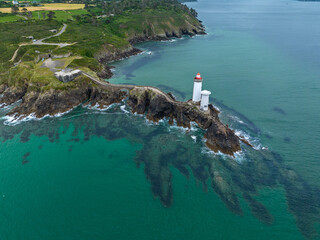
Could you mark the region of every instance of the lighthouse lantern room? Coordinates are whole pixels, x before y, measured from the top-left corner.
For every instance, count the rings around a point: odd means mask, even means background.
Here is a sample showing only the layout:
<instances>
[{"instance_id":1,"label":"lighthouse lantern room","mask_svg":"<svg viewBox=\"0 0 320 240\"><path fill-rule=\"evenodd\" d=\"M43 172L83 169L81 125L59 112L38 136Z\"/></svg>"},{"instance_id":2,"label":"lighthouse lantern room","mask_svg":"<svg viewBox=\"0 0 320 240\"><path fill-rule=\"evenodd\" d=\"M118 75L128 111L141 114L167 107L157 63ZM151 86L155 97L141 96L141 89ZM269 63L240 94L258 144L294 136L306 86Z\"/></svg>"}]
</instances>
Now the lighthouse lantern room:
<instances>
[{"instance_id":1,"label":"lighthouse lantern room","mask_svg":"<svg viewBox=\"0 0 320 240\"><path fill-rule=\"evenodd\" d=\"M195 102L200 102L201 98L202 82L202 78L199 72L194 79L194 83L193 94L192 101Z\"/></svg>"}]
</instances>

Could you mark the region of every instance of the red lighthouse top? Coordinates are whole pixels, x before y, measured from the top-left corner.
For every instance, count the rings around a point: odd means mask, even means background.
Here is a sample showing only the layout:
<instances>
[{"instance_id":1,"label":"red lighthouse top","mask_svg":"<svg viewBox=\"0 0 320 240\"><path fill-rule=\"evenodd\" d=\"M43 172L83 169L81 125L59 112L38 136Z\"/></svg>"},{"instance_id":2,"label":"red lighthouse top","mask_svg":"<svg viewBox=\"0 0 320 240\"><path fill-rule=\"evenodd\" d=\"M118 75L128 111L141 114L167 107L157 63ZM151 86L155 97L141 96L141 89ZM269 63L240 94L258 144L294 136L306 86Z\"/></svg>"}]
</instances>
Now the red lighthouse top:
<instances>
[{"instance_id":1,"label":"red lighthouse top","mask_svg":"<svg viewBox=\"0 0 320 240\"><path fill-rule=\"evenodd\" d=\"M202 80L202 78L199 72L194 79L200 81Z\"/></svg>"}]
</instances>

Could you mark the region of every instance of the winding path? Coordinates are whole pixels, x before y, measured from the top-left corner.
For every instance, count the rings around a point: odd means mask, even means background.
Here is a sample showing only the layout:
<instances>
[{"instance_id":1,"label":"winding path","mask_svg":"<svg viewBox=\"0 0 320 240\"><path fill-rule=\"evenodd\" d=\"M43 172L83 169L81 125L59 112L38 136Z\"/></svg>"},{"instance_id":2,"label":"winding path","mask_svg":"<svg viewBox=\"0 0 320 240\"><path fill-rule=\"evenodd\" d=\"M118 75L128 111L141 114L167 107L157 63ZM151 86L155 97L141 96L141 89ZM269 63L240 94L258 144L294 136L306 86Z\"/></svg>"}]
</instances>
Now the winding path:
<instances>
[{"instance_id":1,"label":"winding path","mask_svg":"<svg viewBox=\"0 0 320 240\"><path fill-rule=\"evenodd\" d=\"M57 46L61 48L64 47L75 44L76 43L47 43L43 42L43 41L53 37L59 36L63 33L64 33L67 27L67 24L63 23L63 26L61 30L56 34L39 40L37 40L31 43L23 43L19 45L19 46L14 53L11 59L10 58L10 62L12 62L14 61L21 46L34 45L46 45Z\"/></svg>"},{"instance_id":2,"label":"winding path","mask_svg":"<svg viewBox=\"0 0 320 240\"><path fill-rule=\"evenodd\" d=\"M166 98L166 100L170 102L181 103L181 102L174 100L166 93L159 89L155 87L147 86L128 85L124 84L113 84L106 82L103 81L94 77L91 75L85 72L81 71L82 74L90 79L97 84L104 87L125 88L123 89L131 90L135 88L141 88L151 90L162 96Z\"/></svg>"}]
</instances>

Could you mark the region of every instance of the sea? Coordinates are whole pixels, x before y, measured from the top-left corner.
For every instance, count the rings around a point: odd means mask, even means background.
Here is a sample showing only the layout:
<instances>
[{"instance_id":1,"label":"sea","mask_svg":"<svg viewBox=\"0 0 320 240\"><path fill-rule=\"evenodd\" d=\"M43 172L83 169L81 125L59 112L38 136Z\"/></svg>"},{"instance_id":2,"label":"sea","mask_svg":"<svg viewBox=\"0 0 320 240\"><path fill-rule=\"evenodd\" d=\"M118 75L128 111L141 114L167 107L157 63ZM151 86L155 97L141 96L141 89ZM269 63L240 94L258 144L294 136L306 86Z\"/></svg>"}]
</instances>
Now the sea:
<instances>
[{"instance_id":1,"label":"sea","mask_svg":"<svg viewBox=\"0 0 320 240\"><path fill-rule=\"evenodd\" d=\"M320 2L310 2L290 0L200 0L186 5L196 9L208 35L139 44L135 46L143 50L141 54L112 64L114 75L110 82L118 83L155 86L183 101L192 98L193 78L199 71L203 78L203 89L211 91L210 101L220 112L221 121L251 142L253 148L242 145L243 150L232 157L210 151L205 145L204 131L193 124L191 129L170 126L166 118L156 124L147 120L143 115L131 114L125 101L102 110L92 107L79 106L67 113L41 119L30 118L25 121L16 122L4 116L13 106L1 107L0 115L0 240L64 240L147 239L158 240L267 239L320 239L320 120Z\"/></svg>"}]
</instances>

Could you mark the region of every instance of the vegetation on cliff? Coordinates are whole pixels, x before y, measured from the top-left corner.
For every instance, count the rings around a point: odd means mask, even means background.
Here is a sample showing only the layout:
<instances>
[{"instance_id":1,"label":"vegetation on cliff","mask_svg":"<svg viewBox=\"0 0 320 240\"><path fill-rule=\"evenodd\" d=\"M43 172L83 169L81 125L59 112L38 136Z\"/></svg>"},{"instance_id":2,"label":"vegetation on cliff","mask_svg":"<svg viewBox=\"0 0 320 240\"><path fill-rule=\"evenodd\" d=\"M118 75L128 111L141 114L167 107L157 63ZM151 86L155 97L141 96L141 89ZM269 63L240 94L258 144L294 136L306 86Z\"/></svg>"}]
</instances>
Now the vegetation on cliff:
<instances>
[{"instance_id":1,"label":"vegetation on cliff","mask_svg":"<svg viewBox=\"0 0 320 240\"><path fill-rule=\"evenodd\" d=\"M33 69L39 69L25 66L35 65L49 57L72 57L84 58L83 62L78 60L69 66L76 67L78 62L81 66L89 68L96 72L103 72L103 64L137 53L132 44L140 41L164 39L171 37L179 37L183 34L193 35L204 31L200 22L196 19L194 11L173 0L149 1L140 1L122 0L124 1L98 2L94 1L87 5L85 10L75 10L62 13L62 11L54 11L49 19L47 12L33 12L32 17L12 22L0 23L0 48L1 52L0 61L0 82L10 85L9 79L20 79L16 71L9 68L23 68L31 75L37 74ZM50 30L62 30L63 23L67 25L67 30L55 38ZM43 43L32 42L50 36L54 37L43 40ZM110 76L110 72L104 71L104 77ZM54 75L48 71L48 78ZM63 47L61 43L67 43Z\"/></svg>"}]
</instances>

